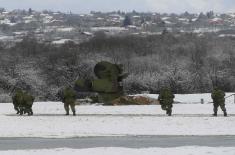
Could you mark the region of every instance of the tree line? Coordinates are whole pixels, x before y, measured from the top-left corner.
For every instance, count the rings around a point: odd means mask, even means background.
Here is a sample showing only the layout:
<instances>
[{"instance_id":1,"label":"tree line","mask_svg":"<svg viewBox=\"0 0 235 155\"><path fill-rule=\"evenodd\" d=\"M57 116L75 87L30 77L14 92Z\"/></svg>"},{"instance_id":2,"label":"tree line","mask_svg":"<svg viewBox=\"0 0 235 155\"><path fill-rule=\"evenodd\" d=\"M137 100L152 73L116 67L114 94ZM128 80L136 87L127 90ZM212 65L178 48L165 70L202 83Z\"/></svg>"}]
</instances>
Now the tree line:
<instances>
[{"instance_id":1,"label":"tree line","mask_svg":"<svg viewBox=\"0 0 235 155\"><path fill-rule=\"evenodd\" d=\"M230 92L235 91L235 40L232 38L220 38L215 34L210 33L201 35L190 33L175 34L171 33L164 33L161 35L151 35L147 36L139 35L115 36L97 35L93 38L80 44L76 44L70 41L60 46L48 43L43 43L29 36L25 38L20 42L10 46L0 43L0 92L2 100L10 94L14 87L19 87L32 93L36 98L36 100L56 100L56 94L60 88L68 85L72 85L76 79L83 78L95 78L93 71L93 67L100 61L109 61L113 63L123 64L125 72L129 74L128 78L123 83L126 94L140 93L143 91L148 91L152 93L159 93L160 89L166 86L171 88L174 93L202 93L211 92L214 86L218 86L225 91Z\"/></svg>"}]
</instances>

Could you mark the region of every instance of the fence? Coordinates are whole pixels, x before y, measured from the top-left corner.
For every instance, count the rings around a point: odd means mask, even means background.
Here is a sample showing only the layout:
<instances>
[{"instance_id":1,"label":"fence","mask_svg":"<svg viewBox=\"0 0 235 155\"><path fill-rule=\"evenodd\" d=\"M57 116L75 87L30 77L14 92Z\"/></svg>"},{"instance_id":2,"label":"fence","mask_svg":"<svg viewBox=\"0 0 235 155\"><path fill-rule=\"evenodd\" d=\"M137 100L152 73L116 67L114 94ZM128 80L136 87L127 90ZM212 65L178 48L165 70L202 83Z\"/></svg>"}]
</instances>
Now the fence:
<instances>
[{"instance_id":1,"label":"fence","mask_svg":"<svg viewBox=\"0 0 235 155\"><path fill-rule=\"evenodd\" d=\"M235 94L231 94L233 95L230 95L226 97L225 96L225 100L231 97L234 97L234 105L235 103ZM204 99L201 99L201 104L204 104ZM210 103L214 103L212 102L207 102Z\"/></svg>"},{"instance_id":2,"label":"fence","mask_svg":"<svg viewBox=\"0 0 235 155\"><path fill-rule=\"evenodd\" d=\"M212 102L208 102L208 99L206 102L204 98L202 98L200 99L199 97L198 101L193 100L195 101L194 102L190 102L177 100L174 101L175 104L209 104L214 102L210 101ZM235 94L230 94L230 95L225 97L225 99L232 98L233 97L234 98L233 102L235 105Z\"/></svg>"}]
</instances>

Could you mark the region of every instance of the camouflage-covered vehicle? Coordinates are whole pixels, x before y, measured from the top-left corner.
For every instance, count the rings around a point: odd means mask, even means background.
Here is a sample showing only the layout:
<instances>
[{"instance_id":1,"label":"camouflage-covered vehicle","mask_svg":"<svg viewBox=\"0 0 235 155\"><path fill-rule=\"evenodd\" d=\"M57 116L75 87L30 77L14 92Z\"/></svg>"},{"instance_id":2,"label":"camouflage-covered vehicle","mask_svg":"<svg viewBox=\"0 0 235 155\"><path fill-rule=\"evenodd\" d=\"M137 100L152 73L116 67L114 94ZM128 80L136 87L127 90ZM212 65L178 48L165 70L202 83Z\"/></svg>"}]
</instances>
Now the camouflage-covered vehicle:
<instances>
[{"instance_id":1,"label":"camouflage-covered vehicle","mask_svg":"<svg viewBox=\"0 0 235 155\"><path fill-rule=\"evenodd\" d=\"M97 92L98 94L97 98L95 100L100 103L111 104L112 101L120 97L124 94L123 89L122 82L127 76L128 75L123 73L123 66L121 65L113 64L109 62L103 61L98 63L97 63L95 67L94 68L94 72L97 78L97 79L92 80L86 79L80 79L76 81L75 85L75 89L79 92L89 91L92 92Z\"/></svg>"}]
</instances>

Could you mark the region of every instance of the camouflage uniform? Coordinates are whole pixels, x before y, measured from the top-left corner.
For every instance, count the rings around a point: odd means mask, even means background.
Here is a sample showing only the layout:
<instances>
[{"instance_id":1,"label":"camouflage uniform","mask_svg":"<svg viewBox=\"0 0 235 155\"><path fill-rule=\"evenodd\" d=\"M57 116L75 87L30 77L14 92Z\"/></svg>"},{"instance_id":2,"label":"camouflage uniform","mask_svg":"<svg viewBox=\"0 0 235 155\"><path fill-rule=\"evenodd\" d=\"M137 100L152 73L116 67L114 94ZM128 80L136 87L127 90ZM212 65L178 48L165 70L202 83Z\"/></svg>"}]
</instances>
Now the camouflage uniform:
<instances>
[{"instance_id":1,"label":"camouflage uniform","mask_svg":"<svg viewBox=\"0 0 235 155\"><path fill-rule=\"evenodd\" d=\"M225 106L225 93L221 90L217 88L215 88L212 93L211 96L212 100L213 98L214 114L212 115L217 116L218 107L220 106L220 107L224 114L224 116L227 116L227 114Z\"/></svg>"},{"instance_id":2,"label":"camouflage uniform","mask_svg":"<svg viewBox=\"0 0 235 155\"><path fill-rule=\"evenodd\" d=\"M66 115L69 115L69 105L72 111L74 116L76 115L75 107L76 93L72 88L66 88L63 92L62 101L64 104L64 108L66 112Z\"/></svg>"},{"instance_id":3,"label":"camouflage uniform","mask_svg":"<svg viewBox=\"0 0 235 155\"><path fill-rule=\"evenodd\" d=\"M22 115L27 113L29 115L33 115L32 106L34 101L34 97L30 95L29 95L21 90L19 90L21 89L17 90L14 96L12 97L14 108L17 111L17 115L18 114Z\"/></svg>"},{"instance_id":4,"label":"camouflage uniform","mask_svg":"<svg viewBox=\"0 0 235 155\"><path fill-rule=\"evenodd\" d=\"M24 113L27 113L29 115L33 115L32 106L35 98L31 95L25 94L24 99L24 105L25 109L24 107Z\"/></svg>"},{"instance_id":5,"label":"camouflage uniform","mask_svg":"<svg viewBox=\"0 0 235 155\"><path fill-rule=\"evenodd\" d=\"M23 100L23 92L20 90L16 90L16 91L13 97L12 97L14 108L17 112L17 114L20 114L21 108L22 110Z\"/></svg>"},{"instance_id":6,"label":"camouflage uniform","mask_svg":"<svg viewBox=\"0 0 235 155\"><path fill-rule=\"evenodd\" d=\"M165 110L166 110L166 114L169 116L171 116L172 112L173 102L174 102L173 100L175 96L174 95L169 89L165 88L166 89L162 89L159 95L158 99L160 103L162 109Z\"/></svg>"}]
</instances>

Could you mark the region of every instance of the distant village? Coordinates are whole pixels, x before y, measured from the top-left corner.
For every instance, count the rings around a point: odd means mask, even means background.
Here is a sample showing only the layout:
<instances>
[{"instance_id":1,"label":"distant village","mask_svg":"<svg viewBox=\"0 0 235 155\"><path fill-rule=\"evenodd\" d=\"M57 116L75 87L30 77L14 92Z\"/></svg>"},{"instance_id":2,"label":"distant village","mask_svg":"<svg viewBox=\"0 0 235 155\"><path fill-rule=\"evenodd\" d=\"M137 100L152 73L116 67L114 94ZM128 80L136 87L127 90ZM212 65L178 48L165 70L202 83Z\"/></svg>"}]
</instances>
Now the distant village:
<instances>
[{"instance_id":1,"label":"distant village","mask_svg":"<svg viewBox=\"0 0 235 155\"><path fill-rule=\"evenodd\" d=\"M76 43L79 43L97 35L101 32L106 35L154 35L161 34L165 32L184 33L196 33L199 35L206 33L214 32L220 37L235 37L235 13L222 14L218 14L211 11L206 13L192 14L186 12L182 14L170 14L148 13L141 13L134 11L128 13L119 11L105 13L99 12L91 12L88 14L75 14L71 12L67 13L47 11L47 10L39 12L31 9L25 10L18 10L6 11L3 7L0 10L0 41L3 42L13 43L20 42L24 37L28 36L35 37L38 41L51 43L54 44L62 44L68 41L72 41Z\"/></svg>"}]
</instances>

